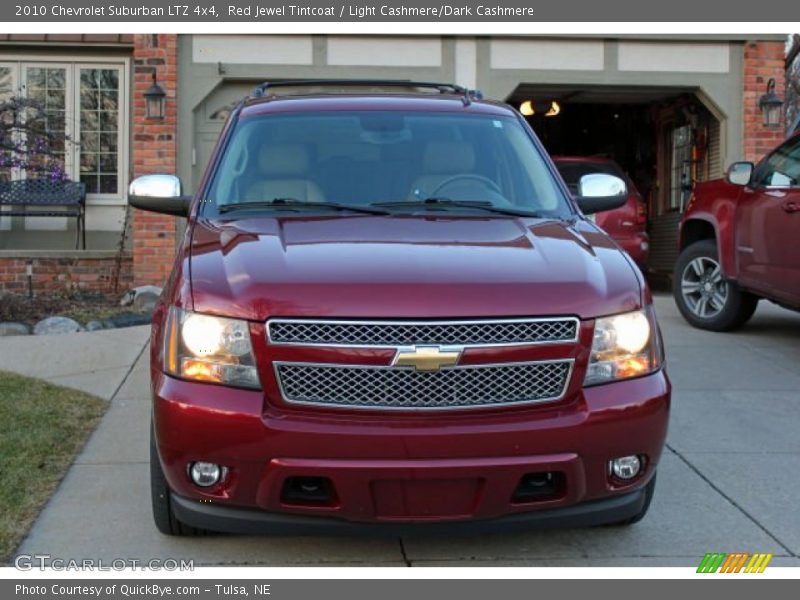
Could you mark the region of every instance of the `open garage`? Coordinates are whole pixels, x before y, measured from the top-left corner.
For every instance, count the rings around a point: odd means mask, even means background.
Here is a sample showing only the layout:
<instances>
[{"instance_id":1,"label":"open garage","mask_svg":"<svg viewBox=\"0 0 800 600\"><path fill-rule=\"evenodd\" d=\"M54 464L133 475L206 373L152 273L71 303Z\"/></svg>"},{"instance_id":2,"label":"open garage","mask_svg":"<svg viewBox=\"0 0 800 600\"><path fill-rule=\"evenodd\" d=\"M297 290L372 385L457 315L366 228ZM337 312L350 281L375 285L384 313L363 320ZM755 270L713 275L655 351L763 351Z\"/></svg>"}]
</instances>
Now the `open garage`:
<instances>
[{"instance_id":1,"label":"open garage","mask_svg":"<svg viewBox=\"0 0 800 600\"><path fill-rule=\"evenodd\" d=\"M519 85L506 100L519 108L553 157L596 157L612 159L629 177L645 202L648 229L656 242L647 267L654 271L668 271L675 260L675 221L688 201L693 183L719 176L722 170L722 157L720 121L692 88L647 86L592 86L544 85L526 82Z\"/></svg>"}]
</instances>

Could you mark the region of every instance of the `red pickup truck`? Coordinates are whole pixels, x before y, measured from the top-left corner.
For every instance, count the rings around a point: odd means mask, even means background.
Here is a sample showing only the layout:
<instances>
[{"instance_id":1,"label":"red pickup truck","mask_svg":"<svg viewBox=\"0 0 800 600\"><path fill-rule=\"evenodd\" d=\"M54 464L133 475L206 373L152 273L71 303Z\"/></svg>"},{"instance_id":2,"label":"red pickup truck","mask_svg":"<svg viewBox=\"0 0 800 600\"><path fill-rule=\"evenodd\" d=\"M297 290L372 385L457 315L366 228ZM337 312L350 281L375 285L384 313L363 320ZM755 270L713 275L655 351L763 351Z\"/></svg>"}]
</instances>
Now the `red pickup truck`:
<instances>
[{"instance_id":1,"label":"red pickup truck","mask_svg":"<svg viewBox=\"0 0 800 600\"><path fill-rule=\"evenodd\" d=\"M725 178L697 185L681 221L679 241L681 252L674 271L674 295L678 308L689 323L700 328L717 331L732 330L744 324L754 313L759 299L765 298L792 310L800 310L800 165L800 133L796 133L756 165L748 162L733 163Z\"/></svg>"},{"instance_id":2,"label":"red pickup truck","mask_svg":"<svg viewBox=\"0 0 800 600\"><path fill-rule=\"evenodd\" d=\"M625 181L606 173L582 175L573 196L526 121L509 105L482 100L479 94L451 84L416 82L295 82L265 83L232 111L195 197L181 196L179 180L171 175L146 175L131 183L130 203L139 208L189 217L184 240L154 316L151 349L152 418L151 484L154 521L163 534L181 535L203 530L265 533L364 531L394 535L407 531L512 530L527 526L574 526L636 522L647 512L666 435L671 391L650 290L630 257L584 214L612 209L626 202Z\"/></svg>"}]
</instances>

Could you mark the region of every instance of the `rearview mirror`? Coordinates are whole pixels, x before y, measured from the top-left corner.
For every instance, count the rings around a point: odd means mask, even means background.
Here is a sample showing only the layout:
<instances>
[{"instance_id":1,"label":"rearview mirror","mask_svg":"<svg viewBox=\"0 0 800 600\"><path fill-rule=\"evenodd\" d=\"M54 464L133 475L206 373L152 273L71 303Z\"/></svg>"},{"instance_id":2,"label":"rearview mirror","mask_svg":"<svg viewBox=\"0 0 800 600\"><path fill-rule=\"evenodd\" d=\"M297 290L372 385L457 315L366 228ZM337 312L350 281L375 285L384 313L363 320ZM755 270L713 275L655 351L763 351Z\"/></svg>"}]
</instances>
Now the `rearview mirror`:
<instances>
[{"instance_id":1,"label":"rearview mirror","mask_svg":"<svg viewBox=\"0 0 800 600\"><path fill-rule=\"evenodd\" d=\"M625 181L613 175L602 173L594 173L581 176L578 185L578 193L575 199L582 211L586 215L618 208L626 203L628 193Z\"/></svg>"},{"instance_id":2,"label":"rearview mirror","mask_svg":"<svg viewBox=\"0 0 800 600\"><path fill-rule=\"evenodd\" d=\"M140 176L132 181L129 187L128 201L130 205L138 209L177 216L188 216L192 198L181 194L182 188L180 179L174 175L160 174Z\"/></svg>"},{"instance_id":3,"label":"rearview mirror","mask_svg":"<svg viewBox=\"0 0 800 600\"><path fill-rule=\"evenodd\" d=\"M751 181L754 169L754 164L751 162L746 162L736 162L730 165L726 177L727 181L732 184L742 186L748 185Z\"/></svg>"}]
</instances>

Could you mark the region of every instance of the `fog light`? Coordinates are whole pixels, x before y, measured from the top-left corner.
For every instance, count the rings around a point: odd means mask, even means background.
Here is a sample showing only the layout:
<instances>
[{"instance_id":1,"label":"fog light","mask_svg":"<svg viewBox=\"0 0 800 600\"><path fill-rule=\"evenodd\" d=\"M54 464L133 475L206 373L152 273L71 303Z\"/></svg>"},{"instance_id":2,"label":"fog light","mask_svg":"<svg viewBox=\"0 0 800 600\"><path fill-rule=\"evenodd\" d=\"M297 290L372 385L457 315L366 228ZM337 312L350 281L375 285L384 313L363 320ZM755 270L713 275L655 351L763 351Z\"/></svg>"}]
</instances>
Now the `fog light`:
<instances>
[{"instance_id":1,"label":"fog light","mask_svg":"<svg viewBox=\"0 0 800 600\"><path fill-rule=\"evenodd\" d=\"M217 464L205 462L195 462L190 465L189 472L191 478L194 483L201 487L209 487L219 482L224 476L225 468Z\"/></svg>"},{"instance_id":2,"label":"fog light","mask_svg":"<svg viewBox=\"0 0 800 600\"><path fill-rule=\"evenodd\" d=\"M610 470L614 477L623 480L629 480L635 478L641 470L642 462L639 457L635 455L620 457L610 461Z\"/></svg>"}]
</instances>

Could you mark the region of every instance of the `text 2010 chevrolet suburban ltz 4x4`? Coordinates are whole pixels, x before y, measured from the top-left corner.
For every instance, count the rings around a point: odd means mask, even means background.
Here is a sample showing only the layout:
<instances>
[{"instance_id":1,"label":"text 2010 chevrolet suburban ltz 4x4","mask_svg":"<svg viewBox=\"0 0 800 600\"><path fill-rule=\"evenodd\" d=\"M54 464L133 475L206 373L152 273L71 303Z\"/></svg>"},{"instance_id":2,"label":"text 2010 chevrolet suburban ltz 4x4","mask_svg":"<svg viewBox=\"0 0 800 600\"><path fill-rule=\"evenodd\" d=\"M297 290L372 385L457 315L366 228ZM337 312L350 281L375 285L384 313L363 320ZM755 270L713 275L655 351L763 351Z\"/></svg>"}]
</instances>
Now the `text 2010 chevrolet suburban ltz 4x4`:
<instances>
[{"instance_id":1,"label":"text 2010 chevrolet suburban ltz 4x4","mask_svg":"<svg viewBox=\"0 0 800 600\"><path fill-rule=\"evenodd\" d=\"M180 197L180 183L171 175L151 175L133 181L129 201L138 208L188 216L185 237L152 324L152 497L156 526L167 535L204 530L277 533L369 532L382 534L636 522L648 511L666 433L671 393L649 287L629 257L583 214L620 206L626 199L625 182L609 174L584 175L574 200L533 132L512 108L455 85L353 81L265 83L233 110L194 197Z\"/></svg>"}]
</instances>

